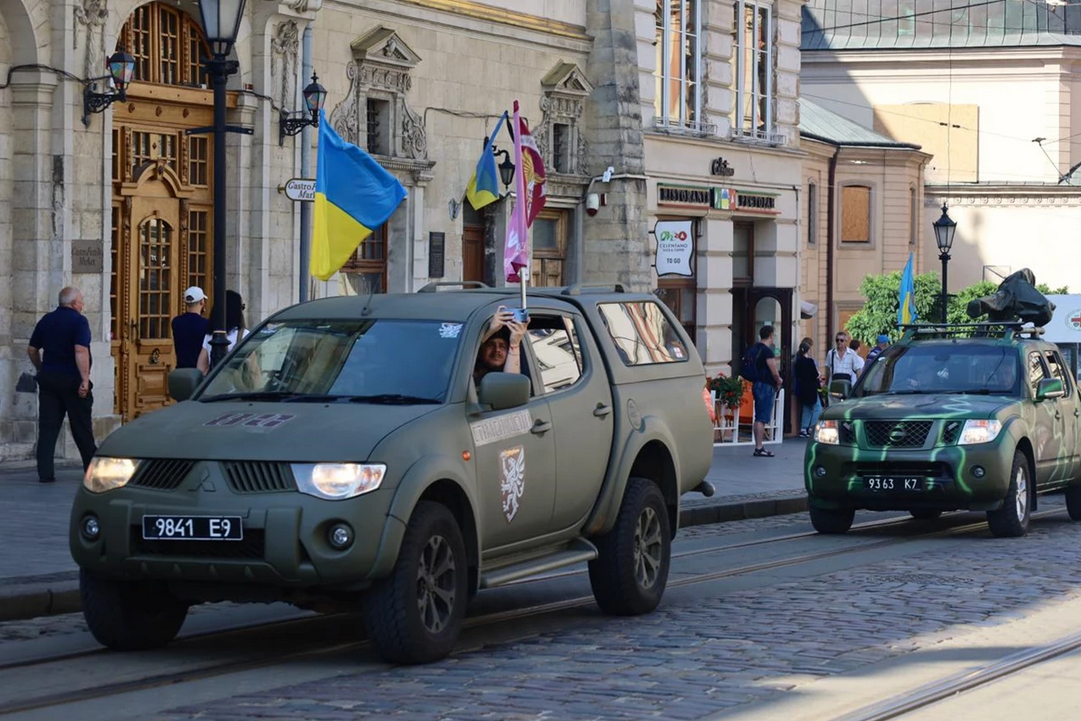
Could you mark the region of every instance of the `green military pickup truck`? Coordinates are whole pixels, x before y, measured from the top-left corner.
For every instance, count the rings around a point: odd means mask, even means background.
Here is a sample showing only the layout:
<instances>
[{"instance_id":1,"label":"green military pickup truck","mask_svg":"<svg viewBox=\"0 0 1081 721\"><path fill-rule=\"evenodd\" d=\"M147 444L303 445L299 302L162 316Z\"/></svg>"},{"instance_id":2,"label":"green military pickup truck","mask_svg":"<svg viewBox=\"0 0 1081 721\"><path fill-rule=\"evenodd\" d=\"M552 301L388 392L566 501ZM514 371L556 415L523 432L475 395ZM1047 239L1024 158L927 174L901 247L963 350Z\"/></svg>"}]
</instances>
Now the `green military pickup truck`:
<instances>
[{"instance_id":1,"label":"green military pickup truck","mask_svg":"<svg viewBox=\"0 0 1081 721\"><path fill-rule=\"evenodd\" d=\"M1081 521L1081 394L1056 345L1039 340L1039 329L1025 328L1020 322L909 327L901 341L878 356L843 402L833 403L822 415L805 454L805 479L812 523L820 533L846 533L857 509L909 511L916 518L931 519L951 510L985 511L993 535L1009 537L1025 535L1039 493L1064 490L1070 518Z\"/></svg>"},{"instance_id":2,"label":"green military pickup truck","mask_svg":"<svg viewBox=\"0 0 1081 721\"><path fill-rule=\"evenodd\" d=\"M517 304L516 289L443 289L431 285L414 294L329 298L292 306L268 318L203 379L192 369L172 372L169 391L180 403L137 419L106 438L89 468L71 515L70 548L79 567L84 616L97 641L115 650L159 647L176 637L191 604L209 601L286 601L305 608L363 609L368 636L385 660L422 664L451 652L473 593L586 561L597 604L609 614L642 614L656 607L664 593L682 493L713 490L704 480L712 460L712 427L701 399L705 372L696 350L671 312L652 295L578 287L532 290L528 300L529 327L519 348L520 372L477 372L481 347L499 310Z\"/></svg>"}]
</instances>

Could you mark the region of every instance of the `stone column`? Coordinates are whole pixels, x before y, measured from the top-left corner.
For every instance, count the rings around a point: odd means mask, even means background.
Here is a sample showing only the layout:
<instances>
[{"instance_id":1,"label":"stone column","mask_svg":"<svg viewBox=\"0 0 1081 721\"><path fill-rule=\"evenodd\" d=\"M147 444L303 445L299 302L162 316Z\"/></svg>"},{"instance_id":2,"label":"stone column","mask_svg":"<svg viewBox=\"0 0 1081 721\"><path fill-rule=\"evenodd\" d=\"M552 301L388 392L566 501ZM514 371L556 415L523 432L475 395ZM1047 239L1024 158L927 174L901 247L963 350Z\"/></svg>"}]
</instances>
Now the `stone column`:
<instances>
[{"instance_id":1,"label":"stone column","mask_svg":"<svg viewBox=\"0 0 1081 721\"><path fill-rule=\"evenodd\" d=\"M630 289L647 290L651 285L646 209L646 182L644 176L644 151L634 0L589 0L587 8L587 30L595 39L587 64L587 74L595 89L586 107L585 137L592 151L589 163L591 175L599 175L609 166L615 167L615 176L609 184L594 187L594 191L607 193L608 204L598 215L586 220L582 281L596 283L622 283Z\"/></svg>"},{"instance_id":2,"label":"stone column","mask_svg":"<svg viewBox=\"0 0 1081 721\"><path fill-rule=\"evenodd\" d=\"M707 372L711 375L721 371L730 376L731 370L727 365L733 360L731 328L733 315L731 288L732 284L732 269L731 254L734 248L733 225L730 219L701 219L699 223L699 232L697 256L697 339L697 346L702 354Z\"/></svg>"}]
</instances>

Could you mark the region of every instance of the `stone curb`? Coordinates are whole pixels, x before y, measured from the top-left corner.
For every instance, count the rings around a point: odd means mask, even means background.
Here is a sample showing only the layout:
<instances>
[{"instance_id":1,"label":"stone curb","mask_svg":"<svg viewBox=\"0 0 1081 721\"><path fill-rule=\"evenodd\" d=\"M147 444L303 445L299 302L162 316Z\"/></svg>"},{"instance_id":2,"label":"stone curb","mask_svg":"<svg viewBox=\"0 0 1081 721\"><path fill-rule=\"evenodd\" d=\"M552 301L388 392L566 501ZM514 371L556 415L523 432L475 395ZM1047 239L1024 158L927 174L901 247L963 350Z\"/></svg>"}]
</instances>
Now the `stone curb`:
<instances>
[{"instance_id":1,"label":"stone curb","mask_svg":"<svg viewBox=\"0 0 1081 721\"><path fill-rule=\"evenodd\" d=\"M46 581L38 580L33 577L0 580L0 622L29 619L44 616L79 612L81 608L77 573L54 574L62 578ZM688 527L798 513L807 511L807 500L805 496L788 496L703 504L682 509L680 516L680 527Z\"/></svg>"}]
</instances>

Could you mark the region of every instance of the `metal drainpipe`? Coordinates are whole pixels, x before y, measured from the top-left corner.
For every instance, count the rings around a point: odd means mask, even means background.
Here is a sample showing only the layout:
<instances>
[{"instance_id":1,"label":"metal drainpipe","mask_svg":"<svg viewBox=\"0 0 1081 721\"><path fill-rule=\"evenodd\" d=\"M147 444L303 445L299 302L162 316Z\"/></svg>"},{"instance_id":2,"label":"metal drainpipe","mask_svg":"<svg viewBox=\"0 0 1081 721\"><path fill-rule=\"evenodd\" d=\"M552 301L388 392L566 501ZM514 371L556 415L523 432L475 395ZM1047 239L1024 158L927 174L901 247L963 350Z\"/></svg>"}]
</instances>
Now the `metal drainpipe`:
<instances>
[{"instance_id":1,"label":"metal drainpipe","mask_svg":"<svg viewBox=\"0 0 1081 721\"><path fill-rule=\"evenodd\" d=\"M840 146L835 146L835 151L829 162L828 171L827 210L827 277L826 300L826 326L827 332L823 347L828 352L834 333L834 320L833 316L834 292L834 240L835 214L835 191L836 169Z\"/></svg>"},{"instance_id":2,"label":"metal drainpipe","mask_svg":"<svg viewBox=\"0 0 1081 721\"><path fill-rule=\"evenodd\" d=\"M299 295L299 302L309 301L310 273L311 213L313 203L300 202ZM312 26L310 22L306 25L302 38L302 60L301 79L302 85L312 74ZM300 178L308 178L310 170L311 140L311 127L305 127L301 133L301 145Z\"/></svg>"}]
</instances>

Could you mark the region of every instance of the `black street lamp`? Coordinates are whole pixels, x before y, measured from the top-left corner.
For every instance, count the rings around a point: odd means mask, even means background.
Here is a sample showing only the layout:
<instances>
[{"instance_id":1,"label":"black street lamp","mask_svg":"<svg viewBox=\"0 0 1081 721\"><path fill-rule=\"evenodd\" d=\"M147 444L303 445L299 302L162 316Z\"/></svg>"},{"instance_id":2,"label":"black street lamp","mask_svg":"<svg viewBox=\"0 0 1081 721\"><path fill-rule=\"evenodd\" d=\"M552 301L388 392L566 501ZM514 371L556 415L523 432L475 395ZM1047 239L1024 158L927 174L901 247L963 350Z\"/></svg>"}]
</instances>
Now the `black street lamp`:
<instances>
[{"instance_id":1,"label":"black street lamp","mask_svg":"<svg viewBox=\"0 0 1081 721\"><path fill-rule=\"evenodd\" d=\"M280 110L279 131L279 146L283 145L286 136L296 136L305 126L318 127L319 115L328 93L325 88L319 84L317 75L313 73L311 82L302 92L307 110L294 113L284 110Z\"/></svg>"},{"instance_id":2,"label":"black street lamp","mask_svg":"<svg viewBox=\"0 0 1081 721\"><path fill-rule=\"evenodd\" d=\"M510 158L510 151L504 149L500 149L493 144L492 149L493 155L497 157L502 154L504 159L498 166L501 181L505 188L505 192L509 192L509 185L513 180L516 167L514 163ZM486 137L485 141L486 145L488 141Z\"/></svg>"},{"instance_id":3,"label":"black street lamp","mask_svg":"<svg viewBox=\"0 0 1081 721\"><path fill-rule=\"evenodd\" d=\"M948 263L951 258L949 254L953 244L956 227L956 223L948 215L946 202L942 207L942 216L933 223L933 227L937 246L941 252L939 258L942 263L942 282L941 289L942 321L945 325L947 321L948 298L947 271Z\"/></svg>"},{"instance_id":4,"label":"black street lamp","mask_svg":"<svg viewBox=\"0 0 1081 721\"><path fill-rule=\"evenodd\" d=\"M110 80L115 89L100 94L92 89L97 85L88 83L84 91L84 114L82 118L85 127L89 127L91 114L102 112L114 102L126 100L126 89L133 79L135 68L135 59L121 47L107 61L109 75L96 78L91 80Z\"/></svg>"},{"instance_id":5,"label":"black street lamp","mask_svg":"<svg viewBox=\"0 0 1081 721\"><path fill-rule=\"evenodd\" d=\"M211 366L215 365L223 359L228 349L226 321L226 247L225 243L226 223L226 189L227 179L225 135L229 132L252 134L252 129L226 125L226 89L229 76L238 72L240 63L228 57L232 51L244 13L245 0L200 0L199 4L202 26L212 57L203 59L213 90L213 126L187 130L189 134L213 133L213 180L214 188L213 245L213 334L211 341Z\"/></svg>"}]
</instances>

